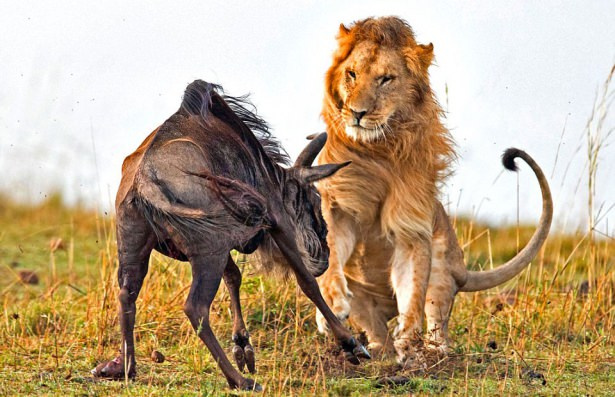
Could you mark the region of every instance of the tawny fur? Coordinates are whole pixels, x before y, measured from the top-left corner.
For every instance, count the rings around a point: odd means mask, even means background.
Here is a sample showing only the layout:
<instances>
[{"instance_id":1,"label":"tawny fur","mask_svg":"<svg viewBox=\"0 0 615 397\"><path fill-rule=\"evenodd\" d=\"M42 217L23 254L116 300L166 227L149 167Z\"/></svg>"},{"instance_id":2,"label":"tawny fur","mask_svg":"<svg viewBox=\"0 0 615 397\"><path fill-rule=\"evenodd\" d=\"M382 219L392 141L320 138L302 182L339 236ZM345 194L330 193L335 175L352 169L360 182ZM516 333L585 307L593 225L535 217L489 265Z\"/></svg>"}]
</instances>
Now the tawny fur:
<instances>
[{"instance_id":1,"label":"tawny fur","mask_svg":"<svg viewBox=\"0 0 615 397\"><path fill-rule=\"evenodd\" d=\"M326 77L323 116L327 125L328 140L319 158L320 163L352 161L352 165L319 184L325 220L329 226L330 266L319 282L323 294L338 318L348 318L366 332L372 349L376 351L396 351L400 361L408 365L421 362L423 315L426 313L430 346L444 352L448 346L447 324L455 295L466 283L489 288L510 278L523 269L540 248L548 232L552 212L547 182L539 168L527 154L509 153L513 157L521 157L531 165L539 180L543 194L543 215L540 226L526 249L502 268L496 276L467 271L454 231L438 198L438 188L449 172L449 165L455 156L451 136L440 120L442 111L429 85L428 69L433 57L433 45L417 45L411 28L397 17L360 20L349 28L341 24L338 39L339 46ZM388 332L387 321L398 315L398 325L391 339ZM326 330L321 318L317 316L320 331Z\"/></svg>"}]
</instances>

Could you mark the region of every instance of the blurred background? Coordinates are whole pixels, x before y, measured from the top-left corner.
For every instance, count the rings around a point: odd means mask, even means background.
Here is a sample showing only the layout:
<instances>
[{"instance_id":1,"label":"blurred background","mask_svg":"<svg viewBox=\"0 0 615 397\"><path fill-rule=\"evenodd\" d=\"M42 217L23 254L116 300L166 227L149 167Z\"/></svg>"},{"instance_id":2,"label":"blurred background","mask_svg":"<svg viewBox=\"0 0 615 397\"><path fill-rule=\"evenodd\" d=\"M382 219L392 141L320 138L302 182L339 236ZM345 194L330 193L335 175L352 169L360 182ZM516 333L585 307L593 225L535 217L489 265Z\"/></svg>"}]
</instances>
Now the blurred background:
<instances>
[{"instance_id":1,"label":"blurred background","mask_svg":"<svg viewBox=\"0 0 615 397\"><path fill-rule=\"evenodd\" d=\"M185 85L197 78L221 84L232 95L251 93L252 100L293 159L305 144L305 135L325 129L320 117L324 74L330 64L339 22L347 23L370 16L399 15L414 28L419 43L434 43L436 60L431 69L432 86L448 116L445 121L456 141L459 159L454 165L455 173L443 188L442 199L451 213L468 215L493 224L537 221L540 211L540 195L535 179L526 166L518 176L503 172L499 157L508 146L520 147L534 156L550 179L556 207L555 227L567 230L585 229L588 222L588 193L590 178L594 185L594 218L599 234L611 235L615 221L614 146L613 87L605 84L615 60L615 3L611 1L573 2L543 1L492 2L342 1L225 1L166 2L0 1L0 192L18 201L37 202L58 191L66 202L111 212L123 160L154 129L178 108Z\"/></svg>"}]
</instances>

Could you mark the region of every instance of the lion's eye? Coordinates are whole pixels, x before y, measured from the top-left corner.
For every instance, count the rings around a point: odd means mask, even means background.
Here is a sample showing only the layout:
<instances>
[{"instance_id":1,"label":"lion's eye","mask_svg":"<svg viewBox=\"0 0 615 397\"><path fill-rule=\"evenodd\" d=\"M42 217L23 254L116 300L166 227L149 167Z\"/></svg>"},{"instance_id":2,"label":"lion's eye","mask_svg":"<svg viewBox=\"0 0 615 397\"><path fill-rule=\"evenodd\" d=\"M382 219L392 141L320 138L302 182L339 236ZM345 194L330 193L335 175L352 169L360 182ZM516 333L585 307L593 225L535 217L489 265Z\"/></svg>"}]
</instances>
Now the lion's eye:
<instances>
[{"instance_id":1,"label":"lion's eye","mask_svg":"<svg viewBox=\"0 0 615 397\"><path fill-rule=\"evenodd\" d=\"M354 71L350 70L348 70L347 73L350 78L354 80L356 77L356 75Z\"/></svg>"},{"instance_id":2,"label":"lion's eye","mask_svg":"<svg viewBox=\"0 0 615 397\"><path fill-rule=\"evenodd\" d=\"M380 78L380 85L384 85L393 80L394 78L394 76L384 76Z\"/></svg>"}]
</instances>

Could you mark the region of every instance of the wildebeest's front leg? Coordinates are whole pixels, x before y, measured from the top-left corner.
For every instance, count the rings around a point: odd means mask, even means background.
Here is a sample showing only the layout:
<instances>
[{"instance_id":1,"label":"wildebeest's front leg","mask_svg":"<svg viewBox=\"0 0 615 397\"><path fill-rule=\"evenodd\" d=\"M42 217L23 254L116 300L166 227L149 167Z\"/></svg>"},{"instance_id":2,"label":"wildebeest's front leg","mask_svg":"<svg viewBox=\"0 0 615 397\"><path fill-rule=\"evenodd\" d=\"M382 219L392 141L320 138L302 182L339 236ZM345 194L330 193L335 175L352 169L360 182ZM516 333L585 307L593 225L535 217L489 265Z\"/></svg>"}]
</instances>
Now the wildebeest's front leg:
<instances>
[{"instance_id":1,"label":"wildebeest's front leg","mask_svg":"<svg viewBox=\"0 0 615 397\"><path fill-rule=\"evenodd\" d=\"M189 294L184 310L197 334L206 345L228 381L230 387L245 390L261 390L261 386L250 379L245 378L233 367L216 338L210 326L209 317L210 306L216 294L226 266L228 262L228 254L215 256L207 255L190 256L190 260L192 267L193 280Z\"/></svg>"},{"instance_id":2,"label":"wildebeest's front leg","mask_svg":"<svg viewBox=\"0 0 615 397\"><path fill-rule=\"evenodd\" d=\"M250 373L255 373L255 357L254 350L249 339L249 334L247 330L243 319L240 302L240 288L242 280L241 272L229 254L226 267L223 274L224 281L229 291L231 305L231 309L233 314L233 332L232 339L235 344L233 348L233 353L237 366L241 372L247 364Z\"/></svg>"},{"instance_id":3,"label":"wildebeest's front leg","mask_svg":"<svg viewBox=\"0 0 615 397\"><path fill-rule=\"evenodd\" d=\"M320 291L317 283L313 275L309 272L304 264L295 241L295 234L293 229L287 224L279 224L276 228L271 231L272 235L278 246L289 262L295 274L298 284L307 297L315 304L317 308L322 314L328 323L330 328L345 352L346 359L353 364L360 364L359 358L371 358L365 347L358 342L333 313L326 303Z\"/></svg>"},{"instance_id":4,"label":"wildebeest's front leg","mask_svg":"<svg viewBox=\"0 0 615 397\"><path fill-rule=\"evenodd\" d=\"M335 315L342 321L346 320L350 314L352 293L349 288L344 272L345 264L354 252L357 238L354 231L356 228L349 216L339 211L328 210L324 204L327 199L323 195L323 216L326 220L329 231L327 239L330 250L329 263L329 267L322 276L318 277L318 282L321 292ZM317 310L316 315L316 320L318 327L319 333L327 333L328 329L326 321L321 313Z\"/></svg>"}]
</instances>

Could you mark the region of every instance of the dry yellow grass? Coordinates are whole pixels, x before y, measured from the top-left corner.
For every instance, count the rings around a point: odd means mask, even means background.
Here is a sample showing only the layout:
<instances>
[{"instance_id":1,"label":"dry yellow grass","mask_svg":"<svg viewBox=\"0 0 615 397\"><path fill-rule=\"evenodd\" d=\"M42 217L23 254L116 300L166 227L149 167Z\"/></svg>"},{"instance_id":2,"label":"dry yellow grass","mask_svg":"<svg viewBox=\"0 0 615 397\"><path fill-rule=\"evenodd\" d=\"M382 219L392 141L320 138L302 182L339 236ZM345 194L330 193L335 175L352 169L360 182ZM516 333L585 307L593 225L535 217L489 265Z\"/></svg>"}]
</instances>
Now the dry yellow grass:
<instances>
[{"instance_id":1,"label":"dry yellow grass","mask_svg":"<svg viewBox=\"0 0 615 397\"><path fill-rule=\"evenodd\" d=\"M297 290L294 280L284 281L257 274L241 255L238 259L243 272L242 301L248 325L257 354L257 380L264 386L266 395L314 395L465 394L610 395L615 381L615 299L613 262L615 243L607 238L590 245L587 236L553 234L540 255L519 278L497 290L462 294L456 301L450 328L456 351L447 359L434 364L426 373L402 373L393 361L373 361L354 368L336 357L336 343L316 333L313 305ZM138 303L136 334L137 341L138 375L136 381L123 382L93 381L88 372L98 361L115 355L119 345L119 328L117 322L117 261L112 217L84 210L64 208L56 196L36 207L19 206L6 199L0 200L0 293L2 308L0 319L0 395L216 395L233 394L209 354L194 333L181 309L191 280L189 266L155 254ZM532 227L495 229L460 220L455 226L470 265L497 263L516 252L518 231L522 245L532 232ZM214 302L212 324L224 348L230 348L231 324L228 294L222 285ZM379 378L398 374L410 378L405 385L378 387ZM19 271L34 270L40 279L38 286L20 282ZM166 356L165 363L153 363L149 357L154 348ZM53 251L49 240L61 238L63 243Z\"/></svg>"}]
</instances>

